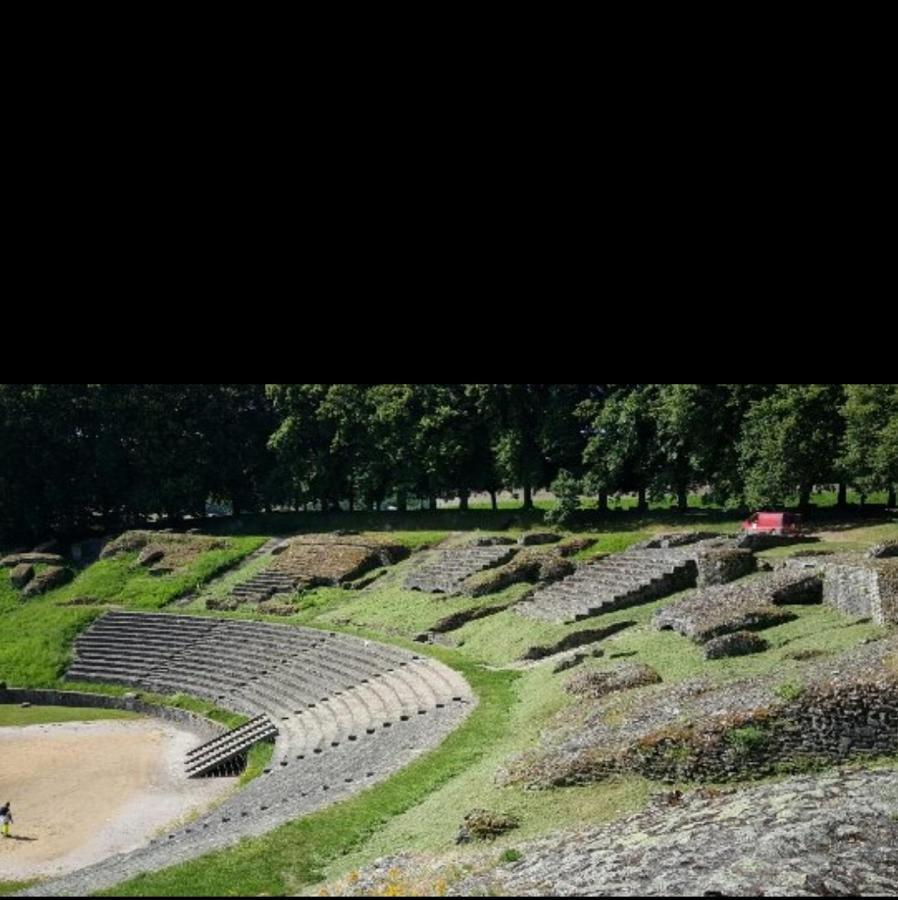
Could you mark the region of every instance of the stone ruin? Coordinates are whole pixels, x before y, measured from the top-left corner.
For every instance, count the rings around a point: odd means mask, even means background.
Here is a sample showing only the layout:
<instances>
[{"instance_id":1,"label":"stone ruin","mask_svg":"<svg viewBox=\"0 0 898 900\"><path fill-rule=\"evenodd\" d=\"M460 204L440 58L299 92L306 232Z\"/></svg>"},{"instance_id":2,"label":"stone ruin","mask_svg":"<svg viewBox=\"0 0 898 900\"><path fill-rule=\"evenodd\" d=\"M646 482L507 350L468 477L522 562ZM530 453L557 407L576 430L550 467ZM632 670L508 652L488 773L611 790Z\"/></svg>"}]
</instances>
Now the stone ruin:
<instances>
[{"instance_id":1,"label":"stone ruin","mask_svg":"<svg viewBox=\"0 0 898 900\"><path fill-rule=\"evenodd\" d=\"M597 700L607 695L623 691L661 683L661 678L655 670L645 664L630 662L621 662L607 670L582 672L570 678L565 685L565 691L572 695Z\"/></svg>"},{"instance_id":2,"label":"stone ruin","mask_svg":"<svg viewBox=\"0 0 898 900\"><path fill-rule=\"evenodd\" d=\"M244 603L267 604L265 610L260 606L260 611L288 615L296 611L288 599L298 593L318 587L332 587L345 586L381 567L389 567L406 558L410 551L399 543L377 536L337 533L305 535L282 542L272 550L272 562L265 569L233 588L229 597L223 600L212 598L208 603L219 609L235 608Z\"/></svg>"},{"instance_id":3,"label":"stone ruin","mask_svg":"<svg viewBox=\"0 0 898 900\"><path fill-rule=\"evenodd\" d=\"M751 551L735 548L731 539L716 537L710 539L701 531L658 536L636 545L628 551L603 557L580 566L570 575L539 589L515 608L524 617L560 623L571 623L616 610L647 603L693 587L726 583L755 571L756 561Z\"/></svg>"},{"instance_id":4,"label":"stone ruin","mask_svg":"<svg viewBox=\"0 0 898 900\"><path fill-rule=\"evenodd\" d=\"M854 618L871 620L878 625L898 624L898 558L877 556L873 557L856 554L836 554L825 556L803 557L784 560L781 564L783 571L813 573L822 579L822 598L823 602Z\"/></svg>"},{"instance_id":5,"label":"stone ruin","mask_svg":"<svg viewBox=\"0 0 898 900\"><path fill-rule=\"evenodd\" d=\"M857 770L801 777L739 789L700 788L688 792L660 791L641 810L614 821L555 832L539 839L520 842L498 862L495 848L436 857L429 853L405 853L384 857L317 891L321 897L387 896L514 897L771 897L892 896L898 894L898 772L887 770Z\"/></svg>"},{"instance_id":6,"label":"stone ruin","mask_svg":"<svg viewBox=\"0 0 898 900\"><path fill-rule=\"evenodd\" d=\"M639 688L638 700L629 693L613 695L563 711L544 735L542 750L519 755L500 774L500 782L541 789L601 781L616 773L637 773L656 780L675 782L684 780L724 782L836 764L855 758L879 756L898 752L898 636L861 645L838 657L808 662L789 683L776 673L716 686L705 677L673 685Z\"/></svg>"},{"instance_id":7,"label":"stone ruin","mask_svg":"<svg viewBox=\"0 0 898 900\"><path fill-rule=\"evenodd\" d=\"M502 566L512 560L519 551L517 547L502 545L481 546L476 543L470 543L460 547L448 548L437 553L435 557L414 569L406 578L404 584L407 589L429 593L449 595L464 593L465 582L479 573Z\"/></svg>"},{"instance_id":8,"label":"stone ruin","mask_svg":"<svg viewBox=\"0 0 898 900\"><path fill-rule=\"evenodd\" d=\"M794 618L794 614L782 608L786 604L820 603L822 599L822 581L816 573L803 571L785 572L758 575L753 578L699 590L657 612L653 618L654 626L660 630L674 630L700 643L732 632L767 628Z\"/></svg>"},{"instance_id":9,"label":"stone ruin","mask_svg":"<svg viewBox=\"0 0 898 900\"><path fill-rule=\"evenodd\" d=\"M24 599L34 597L66 584L72 579L73 574L62 556L39 548L32 552L22 552L11 554L0 560L0 568L7 568L11 571L9 577L11 585L21 592Z\"/></svg>"},{"instance_id":10,"label":"stone ruin","mask_svg":"<svg viewBox=\"0 0 898 900\"><path fill-rule=\"evenodd\" d=\"M771 897L892 896L898 893L898 771L860 771L818 776L802 776L737 791L699 789L689 793L659 793L646 808L622 820L555 834L519 845L515 864L496 866L492 860L472 861L463 869L455 862L428 873L431 883L450 881L448 896L592 896L713 897L766 896ZM391 860L385 865L404 873L415 865L414 860ZM374 874L363 869L356 881L368 891Z\"/></svg>"},{"instance_id":11,"label":"stone ruin","mask_svg":"<svg viewBox=\"0 0 898 900\"><path fill-rule=\"evenodd\" d=\"M117 559L130 554L136 554L135 566L146 569L151 576L160 577L183 571L204 554L211 551L225 549L228 545L227 539L193 534L186 534L164 531L133 530L124 533L106 544L100 553L100 560Z\"/></svg>"}]
</instances>

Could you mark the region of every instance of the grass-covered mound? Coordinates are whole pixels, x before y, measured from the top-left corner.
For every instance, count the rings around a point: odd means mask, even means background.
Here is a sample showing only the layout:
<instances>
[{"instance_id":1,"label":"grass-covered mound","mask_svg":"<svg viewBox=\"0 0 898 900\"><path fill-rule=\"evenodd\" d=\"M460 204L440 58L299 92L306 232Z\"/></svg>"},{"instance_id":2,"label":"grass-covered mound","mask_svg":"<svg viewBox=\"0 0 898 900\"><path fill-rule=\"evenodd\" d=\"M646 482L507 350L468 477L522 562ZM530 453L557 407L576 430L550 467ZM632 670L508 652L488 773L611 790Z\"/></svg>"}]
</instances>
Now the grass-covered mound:
<instances>
[{"instance_id":1,"label":"grass-covered mound","mask_svg":"<svg viewBox=\"0 0 898 900\"><path fill-rule=\"evenodd\" d=\"M12 586L7 568L0 571L0 679L11 686L50 687L57 685L71 657L71 647L76 635L109 606L147 610L160 609L234 565L264 543L264 537L216 539L214 547L194 553L171 573L156 576L138 562L141 548L125 549L84 569L69 584L38 597L26 599Z\"/></svg>"}]
</instances>

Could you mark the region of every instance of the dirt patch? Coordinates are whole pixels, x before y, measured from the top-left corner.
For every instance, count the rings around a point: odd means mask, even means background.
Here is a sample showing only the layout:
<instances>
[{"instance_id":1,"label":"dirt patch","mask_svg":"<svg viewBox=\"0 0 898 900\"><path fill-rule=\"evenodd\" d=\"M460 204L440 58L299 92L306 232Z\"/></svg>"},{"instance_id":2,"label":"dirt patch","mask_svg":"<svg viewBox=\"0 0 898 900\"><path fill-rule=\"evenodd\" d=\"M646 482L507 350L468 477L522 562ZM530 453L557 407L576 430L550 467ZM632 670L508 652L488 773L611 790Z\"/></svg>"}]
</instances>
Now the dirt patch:
<instances>
[{"instance_id":1,"label":"dirt patch","mask_svg":"<svg viewBox=\"0 0 898 900\"><path fill-rule=\"evenodd\" d=\"M101 554L102 559L114 558L129 553L139 552L138 565L164 567L166 574L182 570L191 565L202 555L213 550L226 549L229 545L226 539L197 535L143 531L128 531L105 546Z\"/></svg>"},{"instance_id":2,"label":"dirt patch","mask_svg":"<svg viewBox=\"0 0 898 900\"><path fill-rule=\"evenodd\" d=\"M71 872L118 853L127 852L146 844L159 830L211 804L217 798L232 790L237 779L187 780L183 773L185 754L202 741L187 729L153 719L134 722L71 723L0 729L0 795L11 802L15 821L11 839L0 843L0 880L19 881Z\"/></svg>"},{"instance_id":3,"label":"dirt patch","mask_svg":"<svg viewBox=\"0 0 898 900\"><path fill-rule=\"evenodd\" d=\"M307 587L324 586L334 586L353 581L380 567L393 565L410 555L408 549L399 544L367 536L319 535L307 535L293 540L276 558L271 570L294 577Z\"/></svg>"}]
</instances>

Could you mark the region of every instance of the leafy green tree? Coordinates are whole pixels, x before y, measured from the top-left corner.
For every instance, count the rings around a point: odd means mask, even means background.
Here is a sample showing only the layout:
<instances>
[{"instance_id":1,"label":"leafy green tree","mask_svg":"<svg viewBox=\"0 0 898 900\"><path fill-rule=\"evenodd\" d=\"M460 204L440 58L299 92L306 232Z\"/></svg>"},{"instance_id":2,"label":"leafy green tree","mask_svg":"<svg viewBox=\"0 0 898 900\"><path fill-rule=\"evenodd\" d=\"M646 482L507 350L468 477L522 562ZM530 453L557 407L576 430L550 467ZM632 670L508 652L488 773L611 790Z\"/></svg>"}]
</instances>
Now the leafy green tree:
<instances>
[{"instance_id":1,"label":"leafy green tree","mask_svg":"<svg viewBox=\"0 0 898 900\"><path fill-rule=\"evenodd\" d=\"M548 523L565 527L570 525L574 520L581 505L582 485L580 480L567 470L561 470L556 478L552 483L551 489L557 501L555 506L547 512L545 518Z\"/></svg>"},{"instance_id":2,"label":"leafy green tree","mask_svg":"<svg viewBox=\"0 0 898 900\"><path fill-rule=\"evenodd\" d=\"M789 496L798 490L800 507L807 507L814 485L836 481L843 424L840 410L843 403L843 386L830 384L780 384L772 394L754 404L746 414L739 444L739 451L747 501L754 507L785 504Z\"/></svg>"},{"instance_id":3,"label":"leafy green tree","mask_svg":"<svg viewBox=\"0 0 898 900\"><path fill-rule=\"evenodd\" d=\"M331 505L335 494L339 494L340 477L331 455L331 450L335 437L334 417L322 412L322 407L332 386L327 384L267 384L266 391L280 422L270 439L270 445L277 457L278 469L284 479L283 489L295 507L317 502L325 510Z\"/></svg>"},{"instance_id":4,"label":"leafy green tree","mask_svg":"<svg viewBox=\"0 0 898 900\"><path fill-rule=\"evenodd\" d=\"M88 523L92 484L84 476L89 469L90 447L87 432L89 401L87 384L2 384L0 388L0 532L17 540L30 540L46 534L51 530L72 531Z\"/></svg>"},{"instance_id":5,"label":"leafy green tree","mask_svg":"<svg viewBox=\"0 0 898 900\"><path fill-rule=\"evenodd\" d=\"M646 509L648 490L656 481L661 456L654 407L658 394L656 385L608 385L605 398L586 401L579 408L581 414L585 418L589 434L583 456L589 489L604 497L611 493L626 492L637 492L639 509Z\"/></svg>"},{"instance_id":6,"label":"leafy green tree","mask_svg":"<svg viewBox=\"0 0 898 900\"><path fill-rule=\"evenodd\" d=\"M846 401L842 410L846 424L841 461L852 485L864 495L880 490L888 491L888 504L893 508L896 504L896 486L898 482L898 384L846 384Z\"/></svg>"},{"instance_id":7,"label":"leafy green tree","mask_svg":"<svg viewBox=\"0 0 898 900\"><path fill-rule=\"evenodd\" d=\"M480 384L470 386L477 399L478 411L492 434L492 447L496 470L505 486L523 488L523 508L532 509L534 490L548 485L563 466L579 468L582 451L585 441L581 426L574 413L580 403L587 397L590 385L508 384Z\"/></svg>"},{"instance_id":8,"label":"leafy green tree","mask_svg":"<svg viewBox=\"0 0 898 900\"><path fill-rule=\"evenodd\" d=\"M751 406L769 394L774 386L758 384L659 384L657 388L654 410L658 433L659 460L654 480L657 492L670 491L676 495L679 510L686 510L688 503L688 493L691 488L710 488L710 499L720 502L741 498L743 491L737 443L733 437L740 434L744 418Z\"/></svg>"}]
</instances>

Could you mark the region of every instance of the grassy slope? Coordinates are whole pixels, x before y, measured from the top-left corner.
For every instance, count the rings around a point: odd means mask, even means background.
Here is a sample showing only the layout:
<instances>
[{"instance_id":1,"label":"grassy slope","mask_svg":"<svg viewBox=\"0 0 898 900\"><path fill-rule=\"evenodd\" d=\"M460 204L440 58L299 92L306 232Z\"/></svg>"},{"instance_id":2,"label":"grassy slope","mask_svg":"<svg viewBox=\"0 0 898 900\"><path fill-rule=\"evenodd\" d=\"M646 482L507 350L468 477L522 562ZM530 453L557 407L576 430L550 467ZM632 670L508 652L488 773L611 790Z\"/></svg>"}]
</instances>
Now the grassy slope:
<instances>
[{"instance_id":1,"label":"grassy slope","mask_svg":"<svg viewBox=\"0 0 898 900\"><path fill-rule=\"evenodd\" d=\"M70 648L75 636L112 603L132 609L158 609L242 559L263 543L264 537L232 538L229 548L204 554L188 567L185 573L156 578L134 564L135 555L101 561L81 572L71 584L24 602L9 583L9 569L0 569L0 678L13 686L56 687L70 659ZM85 598L94 601L91 605L68 606L62 605L77 598Z\"/></svg>"},{"instance_id":2,"label":"grassy slope","mask_svg":"<svg viewBox=\"0 0 898 900\"><path fill-rule=\"evenodd\" d=\"M16 882L0 881L0 896L7 896L26 889L38 883L39 880L35 879L35 880Z\"/></svg>"},{"instance_id":3,"label":"grassy slope","mask_svg":"<svg viewBox=\"0 0 898 900\"><path fill-rule=\"evenodd\" d=\"M458 650L425 649L464 672L480 697L480 706L466 723L437 749L385 783L348 801L239 847L135 880L111 893L118 895L215 895L293 892L399 849L444 850L451 846L463 815L478 805L519 815L523 828L496 844L498 850L553 828L611 819L641 806L657 786L635 777L582 788L544 792L497 787L492 776L505 759L533 745L541 728L570 701L562 689L565 676L553 676L545 665L522 672L496 669L516 659L533 643L551 643L577 630L605 626L619 620L637 623L608 642L605 658L585 664L599 669L613 664L618 655L652 664L669 683L704 672L721 681L769 671L780 671L786 684L796 664L785 655L797 649L842 650L880 631L868 623L855 623L824 607L794 607L798 619L764 632L772 648L762 655L705 663L698 648L675 633L654 631L649 624L652 612L673 599L610 614L570 627L531 622L510 611L470 624L452 635L462 643ZM364 593L325 588L305 595L298 615L287 621L376 637L408 646L407 639L452 612L513 597L519 587L481 600L436 600L401 588L401 573L413 560ZM671 527L688 527L694 523L640 520L638 527L596 532L602 543L586 553L619 551L651 531ZM844 532L838 540L854 549L898 534L898 523ZM410 543L433 544L446 534L423 530L392 535ZM715 530L731 530L736 521L714 523Z\"/></svg>"},{"instance_id":4,"label":"grassy slope","mask_svg":"<svg viewBox=\"0 0 898 900\"><path fill-rule=\"evenodd\" d=\"M121 710L46 706L22 708L10 705L0 705L0 727L20 727L43 724L92 721L114 719L134 720L141 717L137 714Z\"/></svg>"}]
</instances>

